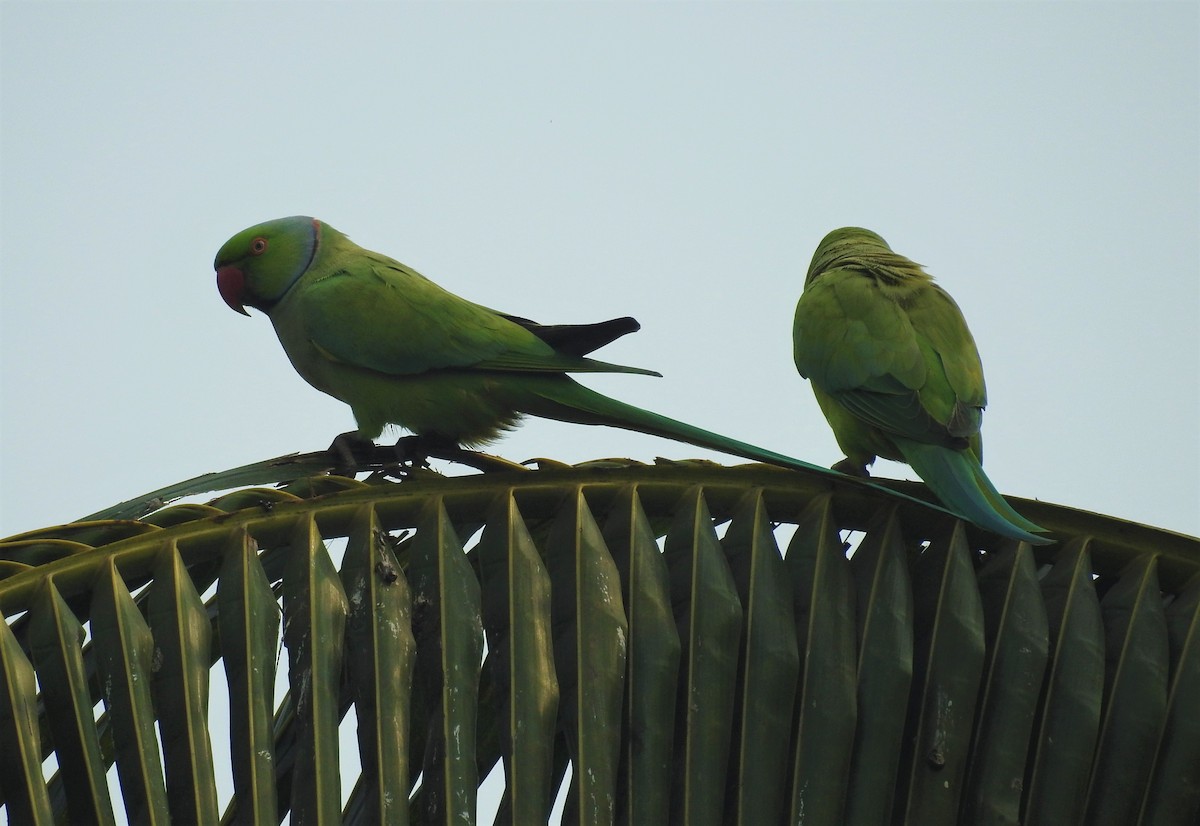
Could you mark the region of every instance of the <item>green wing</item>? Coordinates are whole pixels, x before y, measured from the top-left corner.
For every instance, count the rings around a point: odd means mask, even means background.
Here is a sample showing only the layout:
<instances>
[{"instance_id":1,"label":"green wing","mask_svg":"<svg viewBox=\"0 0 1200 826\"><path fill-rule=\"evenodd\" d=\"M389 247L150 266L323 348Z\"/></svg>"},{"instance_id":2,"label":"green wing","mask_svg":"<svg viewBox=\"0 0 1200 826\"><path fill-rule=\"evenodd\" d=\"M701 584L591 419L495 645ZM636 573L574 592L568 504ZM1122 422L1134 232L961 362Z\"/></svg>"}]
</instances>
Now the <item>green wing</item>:
<instances>
[{"instance_id":1,"label":"green wing","mask_svg":"<svg viewBox=\"0 0 1200 826\"><path fill-rule=\"evenodd\" d=\"M926 282L914 290L915 299L907 308L908 318L922 348L928 368L927 384L921 391L922 403L940 423L944 424L951 435L969 437L979 431L983 410L987 403L982 364L976 345L960 309L948 293L935 284Z\"/></svg>"},{"instance_id":2,"label":"green wing","mask_svg":"<svg viewBox=\"0 0 1200 826\"><path fill-rule=\"evenodd\" d=\"M328 275L319 275L305 285L296 297L307 336L329 359L390 375L417 375L437 370L470 369L497 371L552 372L619 372L658 375L652 371L616 365L557 351L525 327L493 311L452 294L402 264L384 256L365 251Z\"/></svg>"},{"instance_id":3,"label":"green wing","mask_svg":"<svg viewBox=\"0 0 1200 826\"><path fill-rule=\"evenodd\" d=\"M794 355L798 371L861 419L883 432L920 442L961 448L978 433L985 394L979 357L962 315L950 297L934 284L924 283L911 287L903 306L885 295L878 281L850 268L830 270L813 281L802 294L795 317Z\"/></svg>"}]
</instances>

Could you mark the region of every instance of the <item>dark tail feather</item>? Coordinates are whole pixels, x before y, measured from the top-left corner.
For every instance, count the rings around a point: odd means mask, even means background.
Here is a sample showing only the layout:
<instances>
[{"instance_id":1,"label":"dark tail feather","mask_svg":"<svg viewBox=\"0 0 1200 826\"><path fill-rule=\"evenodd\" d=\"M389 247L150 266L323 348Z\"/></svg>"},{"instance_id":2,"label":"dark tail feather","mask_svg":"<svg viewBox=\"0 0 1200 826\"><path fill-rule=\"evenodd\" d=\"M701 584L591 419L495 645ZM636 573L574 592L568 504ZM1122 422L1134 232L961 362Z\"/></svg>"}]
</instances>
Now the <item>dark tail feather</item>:
<instances>
[{"instance_id":1,"label":"dark tail feather","mask_svg":"<svg viewBox=\"0 0 1200 826\"><path fill-rule=\"evenodd\" d=\"M598 323L575 325L543 325L528 319L514 316L505 316L510 320L524 327L557 351L564 354L582 357L610 343L616 339L640 329L640 324L631 317L617 318Z\"/></svg>"},{"instance_id":2,"label":"dark tail feather","mask_svg":"<svg viewBox=\"0 0 1200 826\"><path fill-rule=\"evenodd\" d=\"M1030 532L1044 530L1015 511L994 487L979 464L970 453L892 437L914 470L949 508L979 526L1001 535L1039 545L1050 544L1052 540Z\"/></svg>"}]
</instances>

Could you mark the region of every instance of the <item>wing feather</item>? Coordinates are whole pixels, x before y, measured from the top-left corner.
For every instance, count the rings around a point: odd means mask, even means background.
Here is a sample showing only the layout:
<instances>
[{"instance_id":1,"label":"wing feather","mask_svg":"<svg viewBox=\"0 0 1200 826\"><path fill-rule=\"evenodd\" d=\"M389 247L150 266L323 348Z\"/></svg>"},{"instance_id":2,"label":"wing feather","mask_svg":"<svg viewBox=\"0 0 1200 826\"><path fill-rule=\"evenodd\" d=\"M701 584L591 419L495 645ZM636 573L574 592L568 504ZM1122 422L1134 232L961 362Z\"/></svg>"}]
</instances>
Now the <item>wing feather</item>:
<instances>
[{"instance_id":1,"label":"wing feather","mask_svg":"<svg viewBox=\"0 0 1200 826\"><path fill-rule=\"evenodd\" d=\"M525 327L500 314L452 294L399 262L375 253L367 253L304 286L297 298L307 337L319 351L332 360L389 375L415 375L442 370L482 370L536 372L625 372L658 375L652 371L611 364L558 351Z\"/></svg>"}]
</instances>

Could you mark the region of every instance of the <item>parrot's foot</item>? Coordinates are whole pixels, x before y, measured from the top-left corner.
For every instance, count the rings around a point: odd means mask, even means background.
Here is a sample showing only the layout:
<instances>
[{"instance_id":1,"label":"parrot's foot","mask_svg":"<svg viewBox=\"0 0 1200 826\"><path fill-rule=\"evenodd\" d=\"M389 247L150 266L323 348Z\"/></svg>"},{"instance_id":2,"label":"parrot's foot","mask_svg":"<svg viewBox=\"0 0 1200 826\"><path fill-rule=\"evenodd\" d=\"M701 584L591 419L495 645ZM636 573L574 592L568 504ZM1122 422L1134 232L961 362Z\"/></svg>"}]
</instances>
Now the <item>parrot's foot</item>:
<instances>
[{"instance_id":1,"label":"parrot's foot","mask_svg":"<svg viewBox=\"0 0 1200 826\"><path fill-rule=\"evenodd\" d=\"M831 466L833 470L852 476L869 479L870 475L865 464L857 463L847 457Z\"/></svg>"},{"instance_id":2,"label":"parrot's foot","mask_svg":"<svg viewBox=\"0 0 1200 826\"><path fill-rule=\"evenodd\" d=\"M327 449L333 460L333 470L335 474L353 478L355 474L369 465L377 461L375 444L372 440L364 438L355 431L351 431L338 435Z\"/></svg>"},{"instance_id":3,"label":"parrot's foot","mask_svg":"<svg viewBox=\"0 0 1200 826\"><path fill-rule=\"evenodd\" d=\"M456 442L446 437L434 434L402 436L393 446L393 452L401 464L413 468L429 468L429 457L446 458L445 454L455 455L463 451Z\"/></svg>"},{"instance_id":4,"label":"parrot's foot","mask_svg":"<svg viewBox=\"0 0 1200 826\"><path fill-rule=\"evenodd\" d=\"M483 472L498 471L528 470L524 466L513 463L500 457L461 447L457 442L444 436L432 434L403 437L396 444L394 450L400 462L412 468L429 467L428 460L434 458L459 463Z\"/></svg>"}]
</instances>

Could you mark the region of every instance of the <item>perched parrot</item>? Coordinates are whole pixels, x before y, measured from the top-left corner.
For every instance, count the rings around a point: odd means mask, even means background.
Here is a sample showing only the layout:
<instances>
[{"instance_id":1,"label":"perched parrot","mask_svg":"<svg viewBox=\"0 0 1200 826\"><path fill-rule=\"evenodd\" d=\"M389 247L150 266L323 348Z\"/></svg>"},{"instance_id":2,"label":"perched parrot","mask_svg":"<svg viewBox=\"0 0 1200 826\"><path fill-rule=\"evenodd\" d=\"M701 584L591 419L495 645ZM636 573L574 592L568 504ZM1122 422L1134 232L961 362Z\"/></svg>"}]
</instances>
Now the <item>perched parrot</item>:
<instances>
[{"instance_id":1,"label":"perched parrot","mask_svg":"<svg viewBox=\"0 0 1200 826\"><path fill-rule=\"evenodd\" d=\"M1044 530L1018 514L997 491L982 469L981 421L986 399L983 371L976 345L958 305L918 264L893 252L881 236L863 228L847 227L829 232L815 251L795 313L793 332L794 360L800 375L810 380L815 397L847 458L833 468L863 477L877 456L908 463L947 507L976 524L1004 536L1039 544L1051 541L1034 533Z\"/></svg>"},{"instance_id":2,"label":"perched parrot","mask_svg":"<svg viewBox=\"0 0 1200 826\"><path fill-rule=\"evenodd\" d=\"M628 405L595 392L572 380L567 373L612 372L661 375L649 370L611 364L585 357L594 350L640 327L631 317L584 325L543 325L481 306L452 294L401 263L356 245L340 232L315 218L300 216L268 221L236 234L220 249L215 260L219 293L230 307L246 315L246 305L262 311L271 319L281 344L298 373L311 385L351 406L362 439L378 438L386 424L398 425L427 440L475 447L494 440L526 414L575 423L611 426L660 436L757 461L812 470L813 465Z\"/></svg>"}]
</instances>

